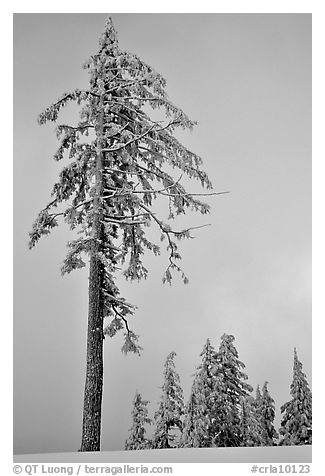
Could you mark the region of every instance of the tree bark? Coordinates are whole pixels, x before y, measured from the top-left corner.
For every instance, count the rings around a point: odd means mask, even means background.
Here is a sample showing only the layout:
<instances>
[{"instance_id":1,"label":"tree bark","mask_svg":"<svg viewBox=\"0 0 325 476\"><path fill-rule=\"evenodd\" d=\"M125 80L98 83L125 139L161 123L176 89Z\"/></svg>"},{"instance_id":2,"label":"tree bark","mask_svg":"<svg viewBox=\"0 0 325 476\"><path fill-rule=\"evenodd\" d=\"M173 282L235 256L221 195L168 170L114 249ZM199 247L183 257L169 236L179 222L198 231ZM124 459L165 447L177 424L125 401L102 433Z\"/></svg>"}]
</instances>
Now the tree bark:
<instances>
[{"instance_id":1,"label":"tree bark","mask_svg":"<svg viewBox=\"0 0 325 476\"><path fill-rule=\"evenodd\" d=\"M102 282L102 275L101 264L97 258L93 256L90 261L89 288L89 311L88 322L87 345L87 358L86 379L84 395L82 441L80 451L100 451L101 419L102 394L103 384L103 318L101 294Z\"/></svg>"},{"instance_id":2,"label":"tree bark","mask_svg":"<svg viewBox=\"0 0 325 476\"><path fill-rule=\"evenodd\" d=\"M82 439L80 451L100 451L101 421L102 393L103 389L103 301L102 297L103 275L104 270L103 265L98 257L100 250L100 244L103 237L102 213L102 204L101 200L103 185L103 176L102 178L103 164L102 152L103 144L103 97L102 95L99 104L99 118L96 126L97 140L97 153L95 179L95 193L93 203L93 207L92 242L90 256L89 287L89 307L88 316L87 349L86 381L85 383L83 417Z\"/></svg>"}]
</instances>

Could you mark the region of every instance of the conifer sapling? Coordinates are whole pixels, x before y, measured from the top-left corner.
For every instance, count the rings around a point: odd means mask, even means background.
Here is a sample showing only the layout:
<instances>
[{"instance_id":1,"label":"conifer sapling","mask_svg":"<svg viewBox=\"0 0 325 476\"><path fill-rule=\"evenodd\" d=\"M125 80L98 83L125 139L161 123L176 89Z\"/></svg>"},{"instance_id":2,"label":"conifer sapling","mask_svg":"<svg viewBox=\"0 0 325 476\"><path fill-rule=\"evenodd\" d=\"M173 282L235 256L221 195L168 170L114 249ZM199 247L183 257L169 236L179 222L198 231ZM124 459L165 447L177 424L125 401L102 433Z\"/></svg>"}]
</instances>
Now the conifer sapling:
<instances>
[{"instance_id":1,"label":"conifer sapling","mask_svg":"<svg viewBox=\"0 0 325 476\"><path fill-rule=\"evenodd\" d=\"M143 401L140 393L137 391L133 402L132 417L132 426L130 430L130 434L128 438L125 443L125 450L142 450L150 448L150 440L146 436L146 429L145 427L151 423L151 419L148 416L148 411L147 406L150 401L144 400Z\"/></svg>"},{"instance_id":2,"label":"conifer sapling","mask_svg":"<svg viewBox=\"0 0 325 476\"><path fill-rule=\"evenodd\" d=\"M183 427L181 439L180 444L181 447L200 447L200 441L201 443L200 435L200 431L198 431L199 425L199 419L202 415L200 413L199 394L200 390L198 384L199 386L199 379L196 373L192 386L189 399L185 407L184 416Z\"/></svg>"},{"instance_id":3,"label":"conifer sapling","mask_svg":"<svg viewBox=\"0 0 325 476\"><path fill-rule=\"evenodd\" d=\"M180 385L180 379L178 374L175 369L174 359L176 355L176 352L171 352L167 357L164 367L164 382L162 388L162 395L160 401L158 410L155 414L156 427L153 438L153 448L171 448L176 446L176 435L175 430L182 431L182 418L184 411L183 391Z\"/></svg>"},{"instance_id":4,"label":"conifer sapling","mask_svg":"<svg viewBox=\"0 0 325 476\"><path fill-rule=\"evenodd\" d=\"M298 358L297 352L295 347L294 352L293 379L290 388L291 400L282 405L281 412L283 415L281 423L281 427L279 431L282 437L279 445L308 445L312 444L312 395L306 376L302 370L302 364Z\"/></svg>"},{"instance_id":5,"label":"conifer sapling","mask_svg":"<svg viewBox=\"0 0 325 476\"><path fill-rule=\"evenodd\" d=\"M255 401L253 397L249 395L250 396L241 397L240 406L240 444L242 447L261 446L265 446L264 430L255 405Z\"/></svg>"},{"instance_id":6,"label":"conifer sapling","mask_svg":"<svg viewBox=\"0 0 325 476\"><path fill-rule=\"evenodd\" d=\"M266 381L262 387L262 391L259 396L255 401L255 405L257 413L263 429L264 445L267 446L273 446L276 444L275 441L278 436L277 432L274 427L275 411L275 404L274 400L271 396L268 389L268 382Z\"/></svg>"}]
</instances>

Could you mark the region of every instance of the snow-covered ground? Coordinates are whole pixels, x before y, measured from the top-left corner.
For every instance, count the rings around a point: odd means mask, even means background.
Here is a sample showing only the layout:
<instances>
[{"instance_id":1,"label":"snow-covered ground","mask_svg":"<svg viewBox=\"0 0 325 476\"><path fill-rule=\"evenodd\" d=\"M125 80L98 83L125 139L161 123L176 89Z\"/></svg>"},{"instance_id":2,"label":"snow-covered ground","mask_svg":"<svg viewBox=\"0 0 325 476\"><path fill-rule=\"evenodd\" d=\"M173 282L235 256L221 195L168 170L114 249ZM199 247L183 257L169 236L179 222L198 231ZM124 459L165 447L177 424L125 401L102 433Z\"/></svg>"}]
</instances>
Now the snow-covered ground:
<instances>
[{"instance_id":1,"label":"snow-covered ground","mask_svg":"<svg viewBox=\"0 0 325 476\"><path fill-rule=\"evenodd\" d=\"M312 460L312 446L299 446L297 447L265 447L243 448L212 448L157 450L135 451L105 451L97 453L57 453L13 455L13 463L77 463L81 462L104 463L114 463L135 462L150 463L154 462L187 463L249 463L247 462L258 463L262 462L269 463L310 463Z\"/></svg>"}]
</instances>

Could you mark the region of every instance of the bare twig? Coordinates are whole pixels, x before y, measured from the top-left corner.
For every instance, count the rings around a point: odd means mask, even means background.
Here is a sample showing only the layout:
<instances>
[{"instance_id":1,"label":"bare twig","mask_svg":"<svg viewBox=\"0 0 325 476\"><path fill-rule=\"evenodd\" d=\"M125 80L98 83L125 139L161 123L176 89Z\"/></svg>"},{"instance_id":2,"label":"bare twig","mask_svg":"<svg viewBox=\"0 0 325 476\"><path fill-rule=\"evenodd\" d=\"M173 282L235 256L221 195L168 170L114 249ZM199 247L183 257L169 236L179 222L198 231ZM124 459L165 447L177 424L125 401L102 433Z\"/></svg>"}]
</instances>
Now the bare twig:
<instances>
[{"instance_id":1,"label":"bare twig","mask_svg":"<svg viewBox=\"0 0 325 476\"><path fill-rule=\"evenodd\" d=\"M185 196L183 197L190 196L209 196L227 194L231 192L229 191L224 191L222 192L201 193L196 193L180 192L176 194L170 193L163 193L161 192L162 195L171 196Z\"/></svg>"}]
</instances>

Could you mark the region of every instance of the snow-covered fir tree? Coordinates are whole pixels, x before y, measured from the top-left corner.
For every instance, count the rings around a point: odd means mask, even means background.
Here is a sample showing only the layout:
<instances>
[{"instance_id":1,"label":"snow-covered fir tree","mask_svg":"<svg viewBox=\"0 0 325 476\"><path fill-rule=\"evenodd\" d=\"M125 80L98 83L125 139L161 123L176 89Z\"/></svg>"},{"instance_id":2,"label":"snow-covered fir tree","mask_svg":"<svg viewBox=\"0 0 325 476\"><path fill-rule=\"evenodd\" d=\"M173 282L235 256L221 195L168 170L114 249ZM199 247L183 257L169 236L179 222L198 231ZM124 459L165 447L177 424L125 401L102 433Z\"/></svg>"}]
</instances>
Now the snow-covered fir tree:
<instances>
[{"instance_id":1,"label":"snow-covered fir tree","mask_svg":"<svg viewBox=\"0 0 325 476\"><path fill-rule=\"evenodd\" d=\"M181 178L170 175L173 169L211 189L209 178L201 168L202 159L179 142L174 133L177 128L191 130L195 124L182 110L174 105L167 96L165 79L136 55L120 49L113 22L109 18L99 42L99 50L83 65L89 74L89 86L86 90L77 89L66 92L39 116L39 124L54 122L60 144L54 156L55 161L68 160L52 190L52 199L39 213L30 234L30 249L34 246L42 236L46 236L58 225L61 218L78 234L68 244L68 251L62 266L62 275L86 266L89 257L89 299L86 370L81 451L100 451L101 412L103 380L103 340L105 336L113 337L118 331L124 330L123 352L139 352L138 336L130 329L129 318L134 312L134 308L120 293L115 277L121 272L127 280L139 280L147 276L148 272L141 260L146 249L158 256L160 252L159 242L165 240L168 256L168 264L162 280L171 283L173 271L179 271L185 283L187 279L179 264L180 257L177 241L191 236L191 228L175 231L168 222L174 217L185 213L187 209L207 214L210 208L194 195L187 192L181 182ZM80 106L80 116L73 124L57 123L61 110L72 101ZM152 206L158 197L166 199L169 212L168 221L163 221ZM158 235L156 242L149 241L145 230L152 224L156 227ZM157 110L161 114L157 121ZM150 113L155 109L155 117Z\"/></svg>"},{"instance_id":2,"label":"snow-covered fir tree","mask_svg":"<svg viewBox=\"0 0 325 476\"><path fill-rule=\"evenodd\" d=\"M242 371L245 367L244 363L239 360L237 350L233 343L235 339L233 335L223 334L221 338L221 343L218 351L216 355L216 361L215 374L216 378L213 396L214 401L212 418L214 435L212 443L216 447L239 446L242 444L240 423L240 409L242 397L247 397L253 389L246 381L249 377Z\"/></svg>"},{"instance_id":3,"label":"snow-covered fir tree","mask_svg":"<svg viewBox=\"0 0 325 476\"><path fill-rule=\"evenodd\" d=\"M254 407L256 414L257 417L261 422L262 418L262 417L259 411L259 409L261 405L262 395L259 383L256 388L254 403ZM264 439L265 441L265 438Z\"/></svg>"},{"instance_id":4,"label":"snow-covered fir tree","mask_svg":"<svg viewBox=\"0 0 325 476\"><path fill-rule=\"evenodd\" d=\"M184 446L203 447L211 447L214 434L213 431L213 424L212 419L214 403L213 394L215 386L215 365L216 352L208 338L200 354L201 362L196 371L192 387L191 400L187 408L184 425L184 433L182 441Z\"/></svg>"},{"instance_id":5,"label":"snow-covered fir tree","mask_svg":"<svg viewBox=\"0 0 325 476\"><path fill-rule=\"evenodd\" d=\"M240 445L244 447L259 446L263 446L265 442L264 434L264 430L256 408L254 397L250 396L241 397L240 410Z\"/></svg>"},{"instance_id":6,"label":"snow-covered fir tree","mask_svg":"<svg viewBox=\"0 0 325 476\"><path fill-rule=\"evenodd\" d=\"M199 404L199 390L198 385L199 379L196 373L192 386L189 399L185 407L182 435L181 437L180 444L181 447L200 447L201 439L200 437L201 433L198 429L201 416L200 411L201 408Z\"/></svg>"},{"instance_id":7,"label":"snow-covered fir tree","mask_svg":"<svg viewBox=\"0 0 325 476\"><path fill-rule=\"evenodd\" d=\"M256 397L255 402L256 411L262 426L263 430L264 446L272 446L276 445L276 439L278 438L278 434L274 427L275 411L275 404L274 400L271 396L268 389L268 382L266 381L262 388L262 392L259 391L259 393Z\"/></svg>"},{"instance_id":8,"label":"snow-covered fir tree","mask_svg":"<svg viewBox=\"0 0 325 476\"><path fill-rule=\"evenodd\" d=\"M294 352L293 379L290 388L291 400L282 405L281 409L281 413L283 413L280 430L279 431L281 436L280 445L308 445L312 444L312 394L305 374L302 370L302 364L298 358L297 352L295 347Z\"/></svg>"},{"instance_id":9,"label":"snow-covered fir tree","mask_svg":"<svg viewBox=\"0 0 325 476\"><path fill-rule=\"evenodd\" d=\"M261 395L262 397L261 392L259 384L258 384L256 388L255 404L257 407L260 403L261 397Z\"/></svg>"},{"instance_id":10,"label":"snow-covered fir tree","mask_svg":"<svg viewBox=\"0 0 325 476\"><path fill-rule=\"evenodd\" d=\"M150 441L146 436L146 425L151 425L151 420L148 416L148 411L147 406L150 401L143 400L141 394L137 391L135 395L133 403L132 416L132 425L129 436L125 443L125 450L136 450L149 449L151 445L150 446Z\"/></svg>"},{"instance_id":11,"label":"snow-covered fir tree","mask_svg":"<svg viewBox=\"0 0 325 476\"><path fill-rule=\"evenodd\" d=\"M155 414L155 419L156 425L153 437L152 444L153 448L171 448L178 446L177 433L182 431L182 418L184 411L183 391L180 385L180 378L175 369L174 359L176 355L176 352L171 352L167 357L164 367L164 382L162 388L162 395L160 401L158 410Z\"/></svg>"}]
</instances>

